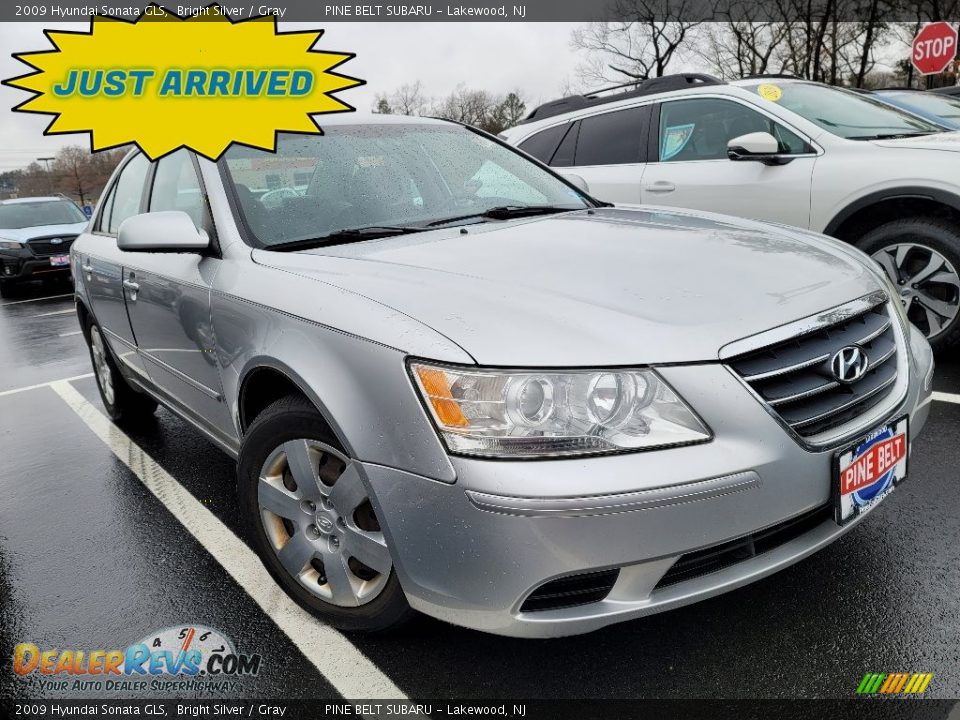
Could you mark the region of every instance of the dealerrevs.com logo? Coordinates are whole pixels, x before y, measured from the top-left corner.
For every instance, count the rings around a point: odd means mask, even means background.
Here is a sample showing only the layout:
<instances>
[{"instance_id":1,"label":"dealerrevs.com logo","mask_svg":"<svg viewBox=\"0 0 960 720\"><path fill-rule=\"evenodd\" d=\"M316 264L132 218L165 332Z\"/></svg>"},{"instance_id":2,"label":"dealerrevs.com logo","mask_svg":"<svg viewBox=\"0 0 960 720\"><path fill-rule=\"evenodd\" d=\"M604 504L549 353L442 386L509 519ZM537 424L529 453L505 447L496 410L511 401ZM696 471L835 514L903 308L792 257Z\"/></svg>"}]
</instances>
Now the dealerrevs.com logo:
<instances>
[{"instance_id":1,"label":"dealerrevs.com logo","mask_svg":"<svg viewBox=\"0 0 960 720\"><path fill-rule=\"evenodd\" d=\"M262 657L258 654L239 654L232 641L219 631L200 625L185 625L177 627L170 627L148 635L123 649L46 649L30 642L20 643L14 648L13 671L20 676L40 675L44 689L84 691L203 690L221 692L234 689L240 676L254 676L259 673Z\"/></svg>"}]
</instances>

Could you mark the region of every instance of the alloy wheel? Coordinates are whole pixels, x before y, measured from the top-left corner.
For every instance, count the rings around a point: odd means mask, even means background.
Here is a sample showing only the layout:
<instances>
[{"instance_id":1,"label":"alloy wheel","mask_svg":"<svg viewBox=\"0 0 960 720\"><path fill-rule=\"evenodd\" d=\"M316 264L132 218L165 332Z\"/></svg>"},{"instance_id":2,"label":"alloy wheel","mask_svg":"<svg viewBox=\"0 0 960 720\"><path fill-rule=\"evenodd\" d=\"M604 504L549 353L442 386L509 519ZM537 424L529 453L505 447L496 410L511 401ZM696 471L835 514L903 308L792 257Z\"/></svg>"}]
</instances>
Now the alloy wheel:
<instances>
[{"instance_id":1,"label":"alloy wheel","mask_svg":"<svg viewBox=\"0 0 960 720\"><path fill-rule=\"evenodd\" d=\"M357 465L349 458L327 444L311 439L299 439L286 442L271 453L261 469L258 484L258 502L262 524L269 542L285 570L313 595L333 605L344 607L357 607L372 601L381 593L389 578L392 568L392 559L379 523L368 498Z\"/></svg>"},{"instance_id":2,"label":"alloy wheel","mask_svg":"<svg viewBox=\"0 0 960 720\"><path fill-rule=\"evenodd\" d=\"M112 406L115 402L115 393L112 378L112 373L107 360L107 352L99 330L96 326L92 326L90 331L91 341L91 350L94 369L98 384L108 404Z\"/></svg>"},{"instance_id":3,"label":"alloy wheel","mask_svg":"<svg viewBox=\"0 0 960 720\"><path fill-rule=\"evenodd\" d=\"M900 298L906 310L908 318L930 339L936 337L950 326L960 310L960 274L944 256L928 246L912 243L898 243L880 249L871 255L884 269L890 279L900 291Z\"/></svg>"}]
</instances>

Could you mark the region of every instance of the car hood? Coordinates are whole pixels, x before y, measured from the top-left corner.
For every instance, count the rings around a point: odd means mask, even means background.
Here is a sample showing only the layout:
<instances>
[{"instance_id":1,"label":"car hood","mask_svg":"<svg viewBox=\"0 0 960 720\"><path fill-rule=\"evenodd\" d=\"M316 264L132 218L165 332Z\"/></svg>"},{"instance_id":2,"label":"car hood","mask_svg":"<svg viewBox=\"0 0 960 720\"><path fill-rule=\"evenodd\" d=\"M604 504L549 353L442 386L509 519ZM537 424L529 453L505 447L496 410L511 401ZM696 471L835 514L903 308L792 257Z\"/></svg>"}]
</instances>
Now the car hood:
<instances>
[{"instance_id":1,"label":"car hood","mask_svg":"<svg viewBox=\"0 0 960 720\"><path fill-rule=\"evenodd\" d=\"M940 150L956 152L960 152L960 131L955 131L917 137L870 141L877 145L883 147L903 149Z\"/></svg>"},{"instance_id":2,"label":"car hood","mask_svg":"<svg viewBox=\"0 0 960 720\"><path fill-rule=\"evenodd\" d=\"M494 222L411 235L292 253L253 251L256 262L339 286L391 307L422 322L460 345L481 364L508 366L598 366L715 360L725 344L836 306L879 289L879 280L855 251L823 236L732 218L657 209L612 208L519 221Z\"/></svg>"},{"instance_id":3,"label":"car hood","mask_svg":"<svg viewBox=\"0 0 960 720\"><path fill-rule=\"evenodd\" d=\"M40 237L45 237L61 235L65 237L74 237L81 233L87 226L86 222L80 223L38 226L14 229L6 229L0 228L0 238L21 242Z\"/></svg>"}]
</instances>

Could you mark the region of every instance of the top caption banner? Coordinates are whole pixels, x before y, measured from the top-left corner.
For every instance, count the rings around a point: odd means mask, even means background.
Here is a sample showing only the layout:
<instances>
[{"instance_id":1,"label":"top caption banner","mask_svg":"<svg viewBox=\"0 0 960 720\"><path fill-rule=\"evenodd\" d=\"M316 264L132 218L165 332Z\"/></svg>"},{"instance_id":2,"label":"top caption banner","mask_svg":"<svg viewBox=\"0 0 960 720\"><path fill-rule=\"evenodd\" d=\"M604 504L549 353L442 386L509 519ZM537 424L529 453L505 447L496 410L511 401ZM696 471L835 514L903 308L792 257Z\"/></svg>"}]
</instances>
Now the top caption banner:
<instances>
[{"instance_id":1,"label":"top caption banner","mask_svg":"<svg viewBox=\"0 0 960 720\"><path fill-rule=\"evenodd\" d=\"M751 22L805 20L826 18L832 21L863 21L866 4L859 0L667 0L529 0L513 3L482 0L464 3L430 2L423 4L327 3L316 0L294 0L254 3L241 1L222 3L223 12L234 22L268 14L281 21L309 22L535 22L628 21L650 22L691 21L719 22L740 21ZM46 22L85 21L96 15L106 15L131 20L139 17L147 10L147 3L135 4L119 0L103 4L92 2L0 2L0 22ZM947 5L957 10L958 5L937 0L904 0L904 2L873 4L872 9L884 22L954 21L959 18L941 17ZM180 4L169 7L180 16L199 15L206 20L210 10L201 5Z\"/></svg>"}]
</instances>

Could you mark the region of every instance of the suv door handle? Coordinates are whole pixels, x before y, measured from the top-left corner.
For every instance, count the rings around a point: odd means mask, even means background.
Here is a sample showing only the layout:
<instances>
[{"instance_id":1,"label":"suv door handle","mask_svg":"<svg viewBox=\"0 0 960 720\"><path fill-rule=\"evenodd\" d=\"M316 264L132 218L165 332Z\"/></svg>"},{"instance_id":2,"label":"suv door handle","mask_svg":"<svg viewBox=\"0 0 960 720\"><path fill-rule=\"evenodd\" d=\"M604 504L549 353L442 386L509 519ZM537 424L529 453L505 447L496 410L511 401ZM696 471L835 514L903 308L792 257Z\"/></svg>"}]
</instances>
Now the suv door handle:
<instances>
[{"instance_id":1,"label":"suv door handle","mask_svg":"<svg viewBox=\"0 0 960 720\"><path fill-rule=\"evenodd\" d=\"M644 186L643 189L648 192L653 193L668 193L676 191L676 185L672 183L664 181L659 181Z\"/></svg>"}]
</instances>

